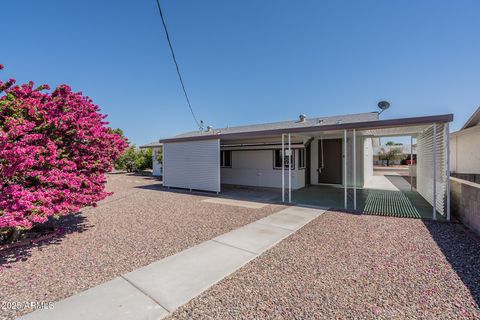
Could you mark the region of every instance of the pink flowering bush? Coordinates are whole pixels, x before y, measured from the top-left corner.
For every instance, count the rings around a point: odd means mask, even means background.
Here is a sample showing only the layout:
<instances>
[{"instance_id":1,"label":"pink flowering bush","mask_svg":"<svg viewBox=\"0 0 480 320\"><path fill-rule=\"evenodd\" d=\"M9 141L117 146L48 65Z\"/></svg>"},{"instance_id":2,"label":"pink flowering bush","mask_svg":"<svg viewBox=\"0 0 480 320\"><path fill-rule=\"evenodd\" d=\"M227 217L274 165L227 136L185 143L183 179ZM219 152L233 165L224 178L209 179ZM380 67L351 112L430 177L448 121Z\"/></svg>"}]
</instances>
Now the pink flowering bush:
<instances>
[{"instance_id":1,"label":"pink flowering bush","mask_svg":"<svg viewBox=\"0 0 480 320\"><path fill-rule=\"evenodd\" d=\"M74 93L68 85L62 85L50 92L47 84L34 89L33 81L27 84L15 85L15 80L11 79L6 82L0 81L0 230L7 230L13 228L31 228L34 224L46 222L49 216L57 217L77 212L82 207L92 205L109 195L105 190L106 177L105 172L111 171L113 163L127 146L127 141L107 126L108 122L104 121L106 116L99 113L99 107L80 93Z\"/></svg>"}]
</instances>

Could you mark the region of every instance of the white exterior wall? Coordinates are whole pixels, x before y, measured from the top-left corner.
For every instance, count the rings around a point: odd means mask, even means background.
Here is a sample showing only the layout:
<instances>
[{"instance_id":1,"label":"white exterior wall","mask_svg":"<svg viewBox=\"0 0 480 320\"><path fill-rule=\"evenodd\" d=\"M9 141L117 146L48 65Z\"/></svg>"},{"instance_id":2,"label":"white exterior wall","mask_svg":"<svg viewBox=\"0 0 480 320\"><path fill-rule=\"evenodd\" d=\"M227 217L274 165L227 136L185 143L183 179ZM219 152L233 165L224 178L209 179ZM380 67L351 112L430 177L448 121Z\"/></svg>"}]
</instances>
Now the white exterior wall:
<instances>
[{"instance_id":1,"label":"white exterior wall","mask_svg":"<svg viewBox=\"0 0 480 320\"><path fill-rule=\"evenodd\" d=\"M480 174L480 126L476 126L453 133L452 133L450 141L450 161L451 171L456 173L473 174Z\"/></svg>"},{"instance_id":2,"label":"white exterior wall","mask_svg":"<svg viewBox=\"0 0 480 320\"><path fill-rule=\"evenodd\" d=\"M369 148L367 154L365 149L369 145L364 143L365 138L357 134L356 141L355 149L356 147L356 188L362 188L366 180L364 168L365 169L369 170L371 166L371 176L373 174L373 154ZM347 183L348 187L354 187L354 174L353 170L354 166L353 151L353 132L349 131L347 135ZM371 142L370 138L367 139ZM343 163L342 165L342 171L343 169ZM370 174L368 171L367 174Z\"/></svg>"},{"instance_id":3,"label":"white exterior wall","mask_svg":"<svg viewBox=\"0 0 480 320\"><path fill-rule=\"evenodd\" d=\"M273 169L274 165L273 150L232 150L232 168L221 168L221 182L225 184L242 185L249 186L264 187L281 188L282 177L281 173L282 169ZM291 170L292 178L292 189L298 189L304 187L305 177L305 169L298 169L298 150L293 150L295 153L295 169ZM285 186L288 187L288 169L285 167Z\"/></svg>"},{"instance_id":4,"label":"white exterior wall","mask_svg":"<svg viewBox=\"0 0 480 320\"><path fill-rule=\"evenodd\" d=\"M155 176L161 176L162 174L162 162L157 162L158 156L161 152L161 148L153 148L152 153L152 167L153 171L152 175Z\"/></svg>"},{"instance_id":5,"label":"white exterior wall","mask_svg":"<svg viewBox=\"0 0 480 320\"><path fill-rule=\"evenodd\" d=\"M220 192L220 142L218 138L213 140L207 140L167 143L163 145L163 164L164 174L163 179L165 187L173 187Z\"/></svg>"},{"instance_id":6,"label":"white exterior wall","mask_svg":"<svg viewBox=\"0 0 480 320\"><path fill-rule=\"evenodd\" d=\"M363 187L366 182L373 176L373 149L372 138L367 138L363 139L363 175L363 183L358 185Z\"/></svg>"}]
</instances>

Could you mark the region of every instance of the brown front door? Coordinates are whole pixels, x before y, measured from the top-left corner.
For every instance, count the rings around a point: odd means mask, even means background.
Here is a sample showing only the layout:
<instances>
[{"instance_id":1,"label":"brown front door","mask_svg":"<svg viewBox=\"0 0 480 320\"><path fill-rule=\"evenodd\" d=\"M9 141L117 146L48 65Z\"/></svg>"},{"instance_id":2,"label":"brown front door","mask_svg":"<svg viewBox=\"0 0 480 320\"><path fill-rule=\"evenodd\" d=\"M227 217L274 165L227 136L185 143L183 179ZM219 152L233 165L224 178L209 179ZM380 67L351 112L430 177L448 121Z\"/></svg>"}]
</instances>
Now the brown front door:
<instances>
[{"instance_id":1,"label":"brown front door","mask_svg":"<svg viewBox=\"0 0 480 320\"><path fill-rule=\"evenodd\" d=\"M338 184L342 184L342 139L326 139L322 141L320 139L318 142L318 157L319 161L318 176L318 183ZM323 153L322 150L322 143L323 145Z\"/></svg>"}]
</instances>

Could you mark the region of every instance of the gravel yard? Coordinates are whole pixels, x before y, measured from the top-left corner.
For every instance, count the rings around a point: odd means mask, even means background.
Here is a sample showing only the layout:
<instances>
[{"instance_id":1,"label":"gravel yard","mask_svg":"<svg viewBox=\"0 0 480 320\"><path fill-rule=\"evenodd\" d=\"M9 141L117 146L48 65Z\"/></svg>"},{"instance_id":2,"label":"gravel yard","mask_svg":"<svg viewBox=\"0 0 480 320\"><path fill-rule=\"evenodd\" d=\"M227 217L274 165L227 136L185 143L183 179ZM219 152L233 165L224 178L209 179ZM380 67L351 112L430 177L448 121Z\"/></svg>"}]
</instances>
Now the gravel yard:
<instances>
[{"instance_id":1,"label":"gravel yard","mask_svg":"<svg viewBox=\"0 0 480 320\"><path fill-rule=\"evenodd\" d=\"M327 212L258 258L176 311L171 317L178 319L293 319L394 318L427 319L480 318L480 242L460 225L408 219Z\"/></svg>"},{"instance_id":2,"label":"gravel yard","mask_svg":"<svg viewBox=\"0 0 480 320\"><path fill-rule=\"evenodd\" d=\"M121 174L110 174L107 189L116 193L101 202L98 207L85 209L81 214L68 217L60 222L60 234L50 241L27 247L0 252L0 302L24 302L35 301L40 302L57 301L112 279L118 276L178 252L271 214L285 207L278 205L269 205L260 209L253 209L202 202L205 196L185 193L162 191L159 187L159 182L153 178ZM32 309L6 310L3 304L0 313L0 319L12 319Z\"/></svg>"}]
</instances>

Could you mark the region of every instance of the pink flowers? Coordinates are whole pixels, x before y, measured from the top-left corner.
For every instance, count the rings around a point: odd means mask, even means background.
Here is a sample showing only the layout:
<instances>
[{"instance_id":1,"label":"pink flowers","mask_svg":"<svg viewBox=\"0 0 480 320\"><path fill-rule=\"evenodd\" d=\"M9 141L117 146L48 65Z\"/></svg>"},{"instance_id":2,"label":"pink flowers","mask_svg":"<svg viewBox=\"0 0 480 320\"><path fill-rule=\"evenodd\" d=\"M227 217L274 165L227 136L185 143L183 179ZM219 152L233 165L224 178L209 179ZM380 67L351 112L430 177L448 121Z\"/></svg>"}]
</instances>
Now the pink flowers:
<instances>
[{"instance_id":1,"label":"pink flowers","mask_svg":"<svg viewBox=\"0 0 480 320\"><path fill-rule=\"evenodd\" d=\"M105 173L111 169L113 163L127 146L126 141L107 127L106 116L99 113L99 108L88 98L79 93L73 93L70 87L63 85L50 92L42 92L49 87L44 85L34 89L32 82L14 86L15 80L11 79L5 83L0 80L0 228L22 227L29 228L35 223L45 222L49 216L60 216L76 212L84 206L93 205L108 195L104 187L106 182ZM0 71L4 67L0 63Z\"/></svg>"}]
</instances>

